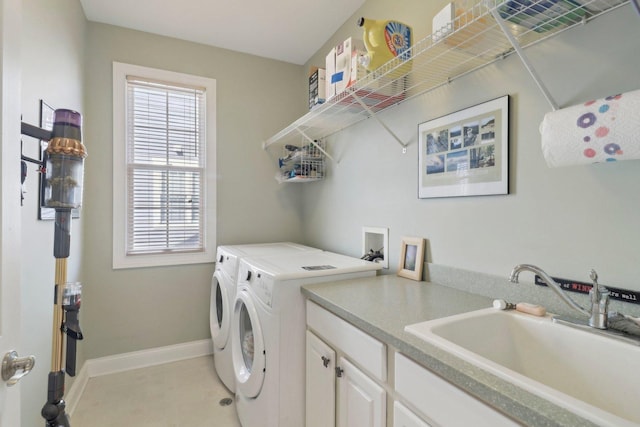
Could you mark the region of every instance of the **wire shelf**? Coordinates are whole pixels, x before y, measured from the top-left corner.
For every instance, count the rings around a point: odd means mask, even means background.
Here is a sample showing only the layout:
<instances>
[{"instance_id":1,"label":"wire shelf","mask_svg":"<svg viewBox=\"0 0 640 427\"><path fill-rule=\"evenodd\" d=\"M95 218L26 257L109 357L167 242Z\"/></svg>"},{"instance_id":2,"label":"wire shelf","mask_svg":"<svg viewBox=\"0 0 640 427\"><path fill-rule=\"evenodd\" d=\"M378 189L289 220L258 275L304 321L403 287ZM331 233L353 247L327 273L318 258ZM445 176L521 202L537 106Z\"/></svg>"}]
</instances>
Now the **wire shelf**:
<instances>
[{"instance_id":1,"label":"wire shelf","mask_svg":"<svg viewBox=\"0 0 640 427\"><path fill-rule=\"evenodd\" d=\"M267 140L262 144L265 149L276 142L287 143L303 136L310 140L323 139L388 108L428 92L513 53L515 49L510 37L522 48L529 47L576 25L582 24L602 14L627 4L630 0L474 0L465 11L458 8L455 19L450 27L441 29L414 44L404 58L410 57L409 61L396 57L339 94L315 108ZM502 27L497 19L502 20Z\"/></svg>"}]
</instances>

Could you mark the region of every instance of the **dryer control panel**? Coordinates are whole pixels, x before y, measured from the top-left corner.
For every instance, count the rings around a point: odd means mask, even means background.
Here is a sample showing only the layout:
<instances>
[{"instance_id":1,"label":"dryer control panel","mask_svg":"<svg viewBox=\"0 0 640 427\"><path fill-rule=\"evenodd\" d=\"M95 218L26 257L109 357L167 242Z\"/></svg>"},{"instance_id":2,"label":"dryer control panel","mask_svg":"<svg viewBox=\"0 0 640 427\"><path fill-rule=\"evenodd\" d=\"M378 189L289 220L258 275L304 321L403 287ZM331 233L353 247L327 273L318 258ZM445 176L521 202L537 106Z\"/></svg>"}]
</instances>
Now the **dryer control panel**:
<instances>
[{"instance_id":1,"label":"dryer control panel","mask_svg":"<svg viewBox=\"0 0 640 427\"><path fill-rule=\"evenodd\" d=\"M241 263L239 275L239 280L238 285L245 285L251 288L256 297L262 302L272 308L272 300L273 278L269 275L258 269L254 269L250 267L245 263Z\"/></svg>"}]
</instances>

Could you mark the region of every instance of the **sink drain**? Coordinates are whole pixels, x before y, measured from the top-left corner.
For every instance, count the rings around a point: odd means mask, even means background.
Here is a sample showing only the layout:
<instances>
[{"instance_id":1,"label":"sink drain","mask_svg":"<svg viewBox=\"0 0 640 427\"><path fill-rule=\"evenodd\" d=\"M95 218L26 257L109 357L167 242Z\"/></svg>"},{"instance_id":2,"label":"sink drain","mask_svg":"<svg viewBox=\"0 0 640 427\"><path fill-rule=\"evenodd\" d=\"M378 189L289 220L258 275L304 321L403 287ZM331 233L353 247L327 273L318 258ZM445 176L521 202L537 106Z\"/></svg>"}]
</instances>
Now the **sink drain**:
<instances>
[{"instance_id":1,"label":"sink drain","mask_svg":"<svg viewBox=\"0 0 640 427\"><path fill-rule=\"evenodd\" d=\"M219 404L222 406L228 406L232 404L233 402L234 401L230 398L224 398L220 400Z\"/></svg>"}]
</instances>

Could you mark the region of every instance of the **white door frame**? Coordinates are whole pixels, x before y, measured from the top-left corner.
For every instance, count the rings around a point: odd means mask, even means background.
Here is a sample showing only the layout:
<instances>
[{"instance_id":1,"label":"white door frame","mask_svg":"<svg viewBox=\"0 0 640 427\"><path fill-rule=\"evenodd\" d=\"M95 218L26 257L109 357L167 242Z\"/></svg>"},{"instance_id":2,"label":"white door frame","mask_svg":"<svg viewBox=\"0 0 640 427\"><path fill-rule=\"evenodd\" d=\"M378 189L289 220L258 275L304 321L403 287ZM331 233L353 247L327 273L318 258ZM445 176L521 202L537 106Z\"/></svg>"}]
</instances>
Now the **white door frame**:
<instances>
[{"instance_id":1,"label":"white door frame","mask_svg":"<svg viewBox=\"0 0 640 427\"><path fill-rule=\"evenodd\" d=\"M22 16L22 0L0 0L0 237L0 360L8 350L20 350L20 325L21 315L20 292L21 270L20 262L21 246L20 178L21 75L20 39ZM0 381L0 426L20 426L20 384L8 388L5 382Z\"/></svg>"}]
</instances>

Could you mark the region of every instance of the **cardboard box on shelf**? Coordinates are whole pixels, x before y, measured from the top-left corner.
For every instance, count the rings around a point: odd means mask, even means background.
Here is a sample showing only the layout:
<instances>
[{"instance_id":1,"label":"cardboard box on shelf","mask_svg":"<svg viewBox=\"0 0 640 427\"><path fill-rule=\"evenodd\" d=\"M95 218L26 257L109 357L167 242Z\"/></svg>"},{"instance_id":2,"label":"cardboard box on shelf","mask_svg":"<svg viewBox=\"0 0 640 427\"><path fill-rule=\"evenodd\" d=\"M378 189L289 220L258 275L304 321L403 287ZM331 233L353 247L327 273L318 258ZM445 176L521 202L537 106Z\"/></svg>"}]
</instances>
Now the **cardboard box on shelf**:
<instances>
[{"instance_id":1,"label":"cardboard box on shelf","mask_svg":"<svg viewBox=\"0 0 640 427\"><path fill-rule=\"evenodd\" d=\"M354 51L361 50L365 50L364 44L362 40L358 40L351 37L336 46L335 50L336 50L335 56L336 68L333 80L331 81L336 83L336 94L343 92L347 87L351 76L352 60L352 55Z\"/></svg>"},{"instance_id":2,"label":"cardboard box on shelf","mask_svg":"<svg viewBox=\"0 0 640 427\"><path fill-rule=\"evenodd\" d=\"M326 70L322 68L313 67L310 74L309 79L309 109L310 109L325 102L327 89L326 88Z\"/></svg>"},{"instance_id":3,"label":"cardboard box on shelf","mask_svg":"<svg viewBox=\"0 0 640 427\"><path fill-rule=\"evenodd\" d=\"M325 99L328 100L336 95L336 85L334 80L334 76L336 72L336 49L333 47L326 57L325 67L326 85L326 95Z\"/></svg>"},{"instance_id":4,"label":"cardboard box on shelf","mask_svg":"<svg viewBox=\"0 0 640 427\"><path fill-rule=\"evenodd\" d=\"M432 22L432 39L434 43L445 37L454 31L454 22L456 14L455 4L452 2L447 4L444 8L433 17Z\"/></svg>"},{"instance_id":5,"label":"cardboard box on shelf","mask_svg":"<svg viewBox=\"0 0 640 427\"><path fill-rule=\"evenodd\" d=\"M367 54L366 50L356 49L352 51L350 71L350 75L347 83L347 87L350 87L354 85L358 82L363 80L367 75L368 71L361 62L360 58Z\"/></svg>"},{"instance_id":6,"label":"cardboard box on shelf","mask_svg":"<svg viewBox=\"0 0 640 427\"><path fill-rule=\"evenodd\" d=\"M352 106L357 111L363 108L353 95L355 94L365 105L375 111L381 110L404 99L404 93L406 82L404 78L396 79L392 77L388 78L383 77L368 81L369 72L361 63L359 58L367 53L363 41L349 38L331 51L327 57L326 82L327 90L332 92L332 96L327 95L327 100L331 97L342 94L338 103L342 105ZM335 70L330 74L330 65L335 65ZM336 62L331 62L332 58Z\"/></svg>"}]
</instances>

